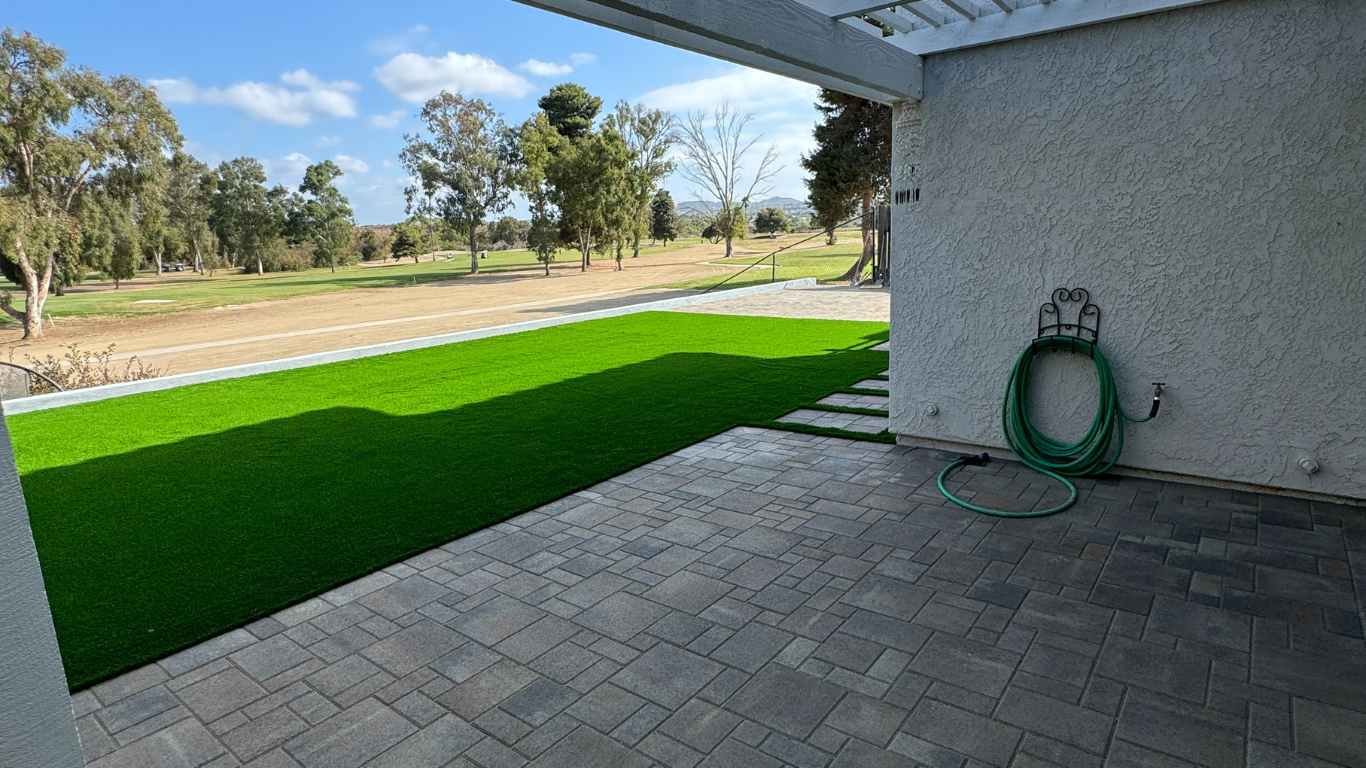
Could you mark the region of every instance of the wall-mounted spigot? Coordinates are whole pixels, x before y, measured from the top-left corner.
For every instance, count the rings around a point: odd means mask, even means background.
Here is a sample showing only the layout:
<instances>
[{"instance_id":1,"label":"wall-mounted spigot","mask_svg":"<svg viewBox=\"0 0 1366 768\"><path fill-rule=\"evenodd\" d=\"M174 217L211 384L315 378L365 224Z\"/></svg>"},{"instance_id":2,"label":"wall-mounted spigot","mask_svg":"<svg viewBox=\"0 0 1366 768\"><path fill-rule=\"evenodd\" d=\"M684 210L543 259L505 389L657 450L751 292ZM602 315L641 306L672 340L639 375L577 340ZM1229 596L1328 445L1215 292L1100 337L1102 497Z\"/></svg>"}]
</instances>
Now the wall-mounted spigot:
<instances>
[{"instance_id":1,"label":"wall-mounted spigot","mask_svg":"<svg viewBox=\"0 0 1366 768\"><path fill-rule=\"evenodd\" d=\"M1154 390L1153 400L1148 419L1155 418L1159 411L1165 382L1153 382Z\"/></svg>"}]
</instances>

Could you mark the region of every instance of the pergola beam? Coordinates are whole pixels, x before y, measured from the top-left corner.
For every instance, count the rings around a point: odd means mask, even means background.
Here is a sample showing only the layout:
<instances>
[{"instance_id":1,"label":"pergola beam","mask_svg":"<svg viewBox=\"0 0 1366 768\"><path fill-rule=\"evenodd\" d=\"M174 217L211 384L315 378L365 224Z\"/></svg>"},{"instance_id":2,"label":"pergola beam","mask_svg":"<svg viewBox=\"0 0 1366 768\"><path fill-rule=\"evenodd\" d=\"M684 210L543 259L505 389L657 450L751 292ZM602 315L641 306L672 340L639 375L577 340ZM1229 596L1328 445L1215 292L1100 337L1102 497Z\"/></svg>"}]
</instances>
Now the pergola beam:
<instances>
[{"instance_id":1,"label":"pergola beam","mask_svg":"<svg viewBox=\"0 0 1366 768\"><path fill-rule=\"evenodd\" d=\"M964 18L970 20L974 20L981 14L965 0L939 0L946 6Z\"/></svg>"},{"instance_id":2,"label":"pergola beam","mask_svg":"<svg viewBox=\"0 0 1366 768\"><path fill-rule=\"evenodd\" d=\"M919 18L934 27L938 27L946 23L947 19L939 12L923 0L904 5L904 10Z\"/></svg>"},{"instance_id":3,"label":"pergola beam","mask_svg":"<svg viewBox=\"0 0 1366 768\"><path fill-rule=\"evenodd\" d=\"M885 103L919 99L922 94L921 58L878 37L868 35L794 0L530 0L516 0L529 5L715 57Z\"/></svg>"},{"instance_id":4,"label":"pergola beam","mask_svg":"<svg viewBox=\"0 0 1366 768\"><path fill-rule=\"evenodd\" d=\"M886 39L895 45L922 56L995 43L1074 28L1214 2L1219 0L1050 0L1041 0L1042 4L1016 8L1009 12L982 15L971 21L959 21L897 35ZM958 0L953 6L961 5L963 0ZM993 0L998 6L1001 0Z\"/></svg>"},{"instance_id":5,"label":"pergola beam","mask_svg":"<svg viewBox=\"0 0 1366 768\"><path fill-rule=\"evenodd\" d=\"M879 11L891 8L903 4L907 0L897 0L877 2L869 0L810 0L806 5L835 19L864 15L874 11Z\"/></svg>"}]
</instances>

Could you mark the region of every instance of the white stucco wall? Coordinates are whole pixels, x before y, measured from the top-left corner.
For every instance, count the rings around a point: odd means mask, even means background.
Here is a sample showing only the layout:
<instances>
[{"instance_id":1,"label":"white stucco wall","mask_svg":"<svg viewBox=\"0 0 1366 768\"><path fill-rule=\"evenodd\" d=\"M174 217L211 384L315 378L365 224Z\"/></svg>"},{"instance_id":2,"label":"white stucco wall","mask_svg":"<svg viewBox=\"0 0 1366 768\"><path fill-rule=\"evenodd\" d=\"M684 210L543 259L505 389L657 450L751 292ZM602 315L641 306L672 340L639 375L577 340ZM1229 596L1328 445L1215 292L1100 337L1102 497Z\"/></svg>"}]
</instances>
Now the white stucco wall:
<instances>
[{"instance_id":1,"label":"white stucco wall","mask_svg":"<svg viewBox=\"0 0 1366 768\"><path fill-rule=\"evenodd\" d=\"M0 413L0 766L7 768L76 768L84 765L65 678L24 499L7 429Z\"/></svg>"},{"instance_id":2,"label":"white stucco wall","mask_svg":"<svg viewBox=\"0 0 1366 768\"><path fill-rule=\"evenodd\" d=\"M1158 422L1128 427L1125 466L1366 499L1366 3L1361 0L1229 0L1212 4L927 58L924 101L898 110L893 190L920 188L920 201L895 207L891 425L902 436L1003 447L999 413L1007 375L1022 347L1035 336L1037 307L1058 287L1086 287L1103 312L1101 346L1112 360L1129 412L1146 416L1154 380L1172 384ZM1038 407L1050 424L1091 418L1094 387L1071 387L1090 361L1060 360L1040 383L1050 389ZM1323 468L1311 478L1296 466L1308 454Z\"/></svg>"}]
</instances>

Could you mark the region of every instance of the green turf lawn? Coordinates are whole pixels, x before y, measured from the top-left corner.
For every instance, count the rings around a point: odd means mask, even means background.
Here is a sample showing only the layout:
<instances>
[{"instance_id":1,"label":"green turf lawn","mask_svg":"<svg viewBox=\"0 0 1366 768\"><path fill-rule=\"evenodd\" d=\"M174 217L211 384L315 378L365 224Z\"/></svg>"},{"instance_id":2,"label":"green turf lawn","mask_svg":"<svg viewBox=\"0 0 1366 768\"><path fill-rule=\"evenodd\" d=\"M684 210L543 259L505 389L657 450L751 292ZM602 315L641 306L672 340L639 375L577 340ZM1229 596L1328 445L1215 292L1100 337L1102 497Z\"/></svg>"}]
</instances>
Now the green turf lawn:
<instances>
[{"instance_id":1,"label":"green turf lawn","mask_svg":"<svg viewBox=\"0 0 1366 768\"><path fill-rule=\"evenodd\" d=\"M122 289L72 293L50 297L43 311L56 317L131 316L200 309L360 288L394 287L455 279L469 274L469 254L456 253L453 260L446 260L394 263L379 267L340 268L334 273L325 268L261 275L241 273L235 270L220 270L212 277L188 273L169 273L158 278L164 283L155 287L142 288L154 275L146 273L143 280L127 281ZM541 269L533 252L508 250L491 252L481 263L480 271L494 273L518 269ZM644 255L676 250L687 246L671 245L667 247L641 248ZM577 263L577 252L563 252L559 262ZM0 322L18 322L6 315L0 314ZM172 303L135 303L150 300ZM90 284L104 284L97 280Z\"/></svg>"},{"instance_id":2,"label":"green turf lawn","mask_svg":"<svg viewBox=\"0 0 1366 768\"><path fill-rule=\"evenodd\" d=\"M887 368L888 354L866 349L887 339L887 324L674 313L646 313L353 361L211 383L14 416L8 419L70 685L77 689L173 652L482 527L546 503L743 423L763 423Z\"/></svg>"}]
</instances>

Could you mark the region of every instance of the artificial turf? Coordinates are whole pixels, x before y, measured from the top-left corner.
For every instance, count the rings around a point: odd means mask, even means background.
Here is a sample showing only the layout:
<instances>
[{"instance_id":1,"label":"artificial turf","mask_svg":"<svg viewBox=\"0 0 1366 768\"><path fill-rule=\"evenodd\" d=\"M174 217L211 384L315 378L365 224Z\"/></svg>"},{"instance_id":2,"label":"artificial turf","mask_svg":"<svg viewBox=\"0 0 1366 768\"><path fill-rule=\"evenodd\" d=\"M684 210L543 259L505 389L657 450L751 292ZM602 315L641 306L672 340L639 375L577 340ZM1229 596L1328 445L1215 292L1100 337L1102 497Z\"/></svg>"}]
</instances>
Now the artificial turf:
<instances>
[{"instance_id":1,"label":"artificial turf","mask_svg":"<svg viewBox=\"0 0 1366 768\"><path fill-rule=\"evenodd\" d=\"M8 419L69 682L75 690L198 642L467 533L545 503L744 423L764 423L887 368L888 354L867 349L887 339L887 324L679 313L645 313L378 357L204 384L19 415Z\"/></svg>"}]
</instances>

